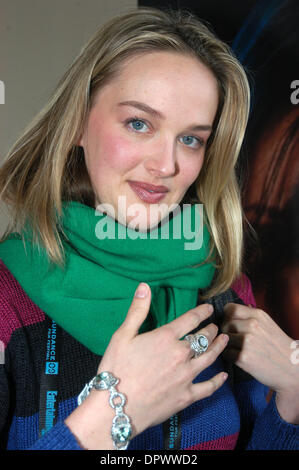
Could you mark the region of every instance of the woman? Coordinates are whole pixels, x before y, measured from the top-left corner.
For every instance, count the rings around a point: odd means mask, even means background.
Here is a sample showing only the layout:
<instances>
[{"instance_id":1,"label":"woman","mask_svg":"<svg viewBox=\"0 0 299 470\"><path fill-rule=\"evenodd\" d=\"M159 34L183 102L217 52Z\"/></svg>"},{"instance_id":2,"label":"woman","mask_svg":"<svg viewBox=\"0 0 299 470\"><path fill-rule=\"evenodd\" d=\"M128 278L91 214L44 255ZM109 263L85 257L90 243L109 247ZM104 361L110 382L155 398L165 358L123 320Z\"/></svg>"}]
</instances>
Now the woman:
<instances>
[{"instance_id":1,"label":"woman","mask_svg":"<svg viewBox=\"0 0 299 470\"><path fill-rule=\"evenodd\" d=\"M247 448L298 448L297 398L286 411L285 404L294 393L299 374L286 356L291 340L272 323L266 323L266 331L274 334L272 342L259 345L255 350L260 354L278 344L280 356L272 349L269 357L276 366L275 377L254 362L249 353L244 355L241 340L248 337L246 330L238 332L239 324L252 328L252 318L258 316L271 322L266 313L244 306L251 301L249 282L239 282L242 256L242 212L234 169L247 122L249 97L246 75L227 47L196 19L188 14L163 13L152 9L140 9L113 19L94 36L68 70L49 104L14 147L0 173L1 198L12 207L14 226L20 225L20 235L9 230L0 246L2 265L1 305L3 310L1 333L7 352L1 374L1 393L3 397L2 426L9 448L58 449L167 449L236 448L237 444ZM217 335L221 320L232 340L231 356L241 351L240 357L234 358L252 377L227 364L220 355L226 347L228 335ZM275 393L269 405L265 400L266 387L273 387ZM231 301L227 317L222 316L224 304ZM244 301L230 288L233 281ZM230 383L226 379L225 368L230 372ZM258 327L258 340L264 330ZM200 202L204 203L204 214L200 210ZM190 233L195 236L190 248Z\"/></svg>"}]
</instances>

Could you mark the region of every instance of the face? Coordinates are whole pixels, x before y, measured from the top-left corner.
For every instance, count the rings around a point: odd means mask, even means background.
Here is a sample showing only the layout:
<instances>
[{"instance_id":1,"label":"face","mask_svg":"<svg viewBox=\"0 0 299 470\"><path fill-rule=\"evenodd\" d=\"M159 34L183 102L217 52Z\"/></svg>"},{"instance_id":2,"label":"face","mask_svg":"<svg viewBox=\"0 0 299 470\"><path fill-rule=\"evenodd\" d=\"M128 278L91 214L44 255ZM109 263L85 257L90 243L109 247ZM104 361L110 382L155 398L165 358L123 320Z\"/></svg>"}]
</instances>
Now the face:
<instances>
[{"instance_id":1,"label":"face","mask_svg":"<svg viewBox=\"0 0 299 470\"><path fill-rule=\"evenodd\" d=\"M95 98L83 133L79 142L84 150L86 165L96 197L97 204L106 204L106 211L121 223L127 225L138 221L137 229L143 231L153 227L171 211L174 205L179 203L188 189L198 176L203 164L206 144L211 131L218 104L218 93L217 82L211 71L198 60L181 54L165 52L153 52L130 58L122 66L117 76L99 90Z\"/></svg>"}]
</instances>

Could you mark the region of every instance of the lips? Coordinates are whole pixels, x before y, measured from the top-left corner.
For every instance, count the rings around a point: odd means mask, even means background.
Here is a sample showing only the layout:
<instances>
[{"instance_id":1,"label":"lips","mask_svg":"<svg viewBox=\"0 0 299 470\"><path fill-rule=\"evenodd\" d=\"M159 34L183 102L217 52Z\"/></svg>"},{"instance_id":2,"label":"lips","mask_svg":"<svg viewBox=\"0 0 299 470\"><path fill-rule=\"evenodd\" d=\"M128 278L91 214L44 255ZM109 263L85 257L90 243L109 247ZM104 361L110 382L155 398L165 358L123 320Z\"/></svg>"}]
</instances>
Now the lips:
<instances>
[{"instance_id":1,"label":"lips","mask_svg":"<svg viewBox=\"0 0 299 470\"><path fill-rule=\"evenodd\" d=\"M156 203L163 199L169 190L166 186L158 186L143 182L133 181L129 181L129 185L138 197L143 201L149 203Z\"/></svg>"},{"instance_id":2,"label":"lips","mask_svg":"<svg viewBox=\"0 0 299 470\"><path fill-rule=\"evenodd\" d=\"M148 191L160 193L168 192L170 190L165 186L158 186L143 182L134 181L130 181L130 183L135 184L133 185L138 186Z\"/></svg>"}]
</instances>

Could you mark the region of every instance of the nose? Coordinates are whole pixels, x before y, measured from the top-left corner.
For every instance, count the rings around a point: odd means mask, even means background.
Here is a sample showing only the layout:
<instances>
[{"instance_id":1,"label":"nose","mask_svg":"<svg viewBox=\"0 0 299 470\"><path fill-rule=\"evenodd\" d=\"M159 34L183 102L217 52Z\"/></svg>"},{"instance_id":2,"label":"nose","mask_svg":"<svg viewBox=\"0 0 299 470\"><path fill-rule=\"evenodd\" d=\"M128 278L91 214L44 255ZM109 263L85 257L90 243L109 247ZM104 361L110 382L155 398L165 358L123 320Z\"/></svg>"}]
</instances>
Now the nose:
<instances>
[{"instance_id":1,"label":"nose","mask_svg":"<svg viewBox=\"0 0 299 470\"><path fill-rule=\"evenodd\" d=\"M159 177L165 177L174 176L177 172L178 168L177 163L175 142L170 138L159 139L152 147L147 153L147 157L145 160L145 166L148 171L153 175Z\"/></svg>"}]
</instances>

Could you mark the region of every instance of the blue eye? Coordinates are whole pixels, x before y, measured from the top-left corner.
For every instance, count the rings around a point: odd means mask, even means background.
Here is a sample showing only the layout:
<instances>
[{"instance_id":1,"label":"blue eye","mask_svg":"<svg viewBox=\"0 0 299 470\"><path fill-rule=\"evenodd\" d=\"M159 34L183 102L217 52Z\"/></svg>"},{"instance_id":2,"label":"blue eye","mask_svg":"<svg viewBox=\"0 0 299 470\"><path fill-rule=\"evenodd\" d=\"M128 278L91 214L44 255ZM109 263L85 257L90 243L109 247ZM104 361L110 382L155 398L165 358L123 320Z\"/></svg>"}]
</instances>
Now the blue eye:
<instances>
[{"instance_id":1,"label":"blue eye","mask_svg":"<svg viewBox=\"0 0 299 470\"><path fill-rule=\"evenodd\" d=\"M145 122L139 119L131 119L128 123L134 131L141 132L146 132L148 129L148 127Z\"/></svg>"},{"instance_id":2,"label":"blue eye","mask_svg":"<svg viewBox=\"0 0 299 470\"><path fill-rule=\"evenodd\" d=\"M200 139L196 137L192 136L183 136L181 139L182 143L187 146L193 148L197 148L204 145L203 141Z\"/></svg>"}]
</instances>

